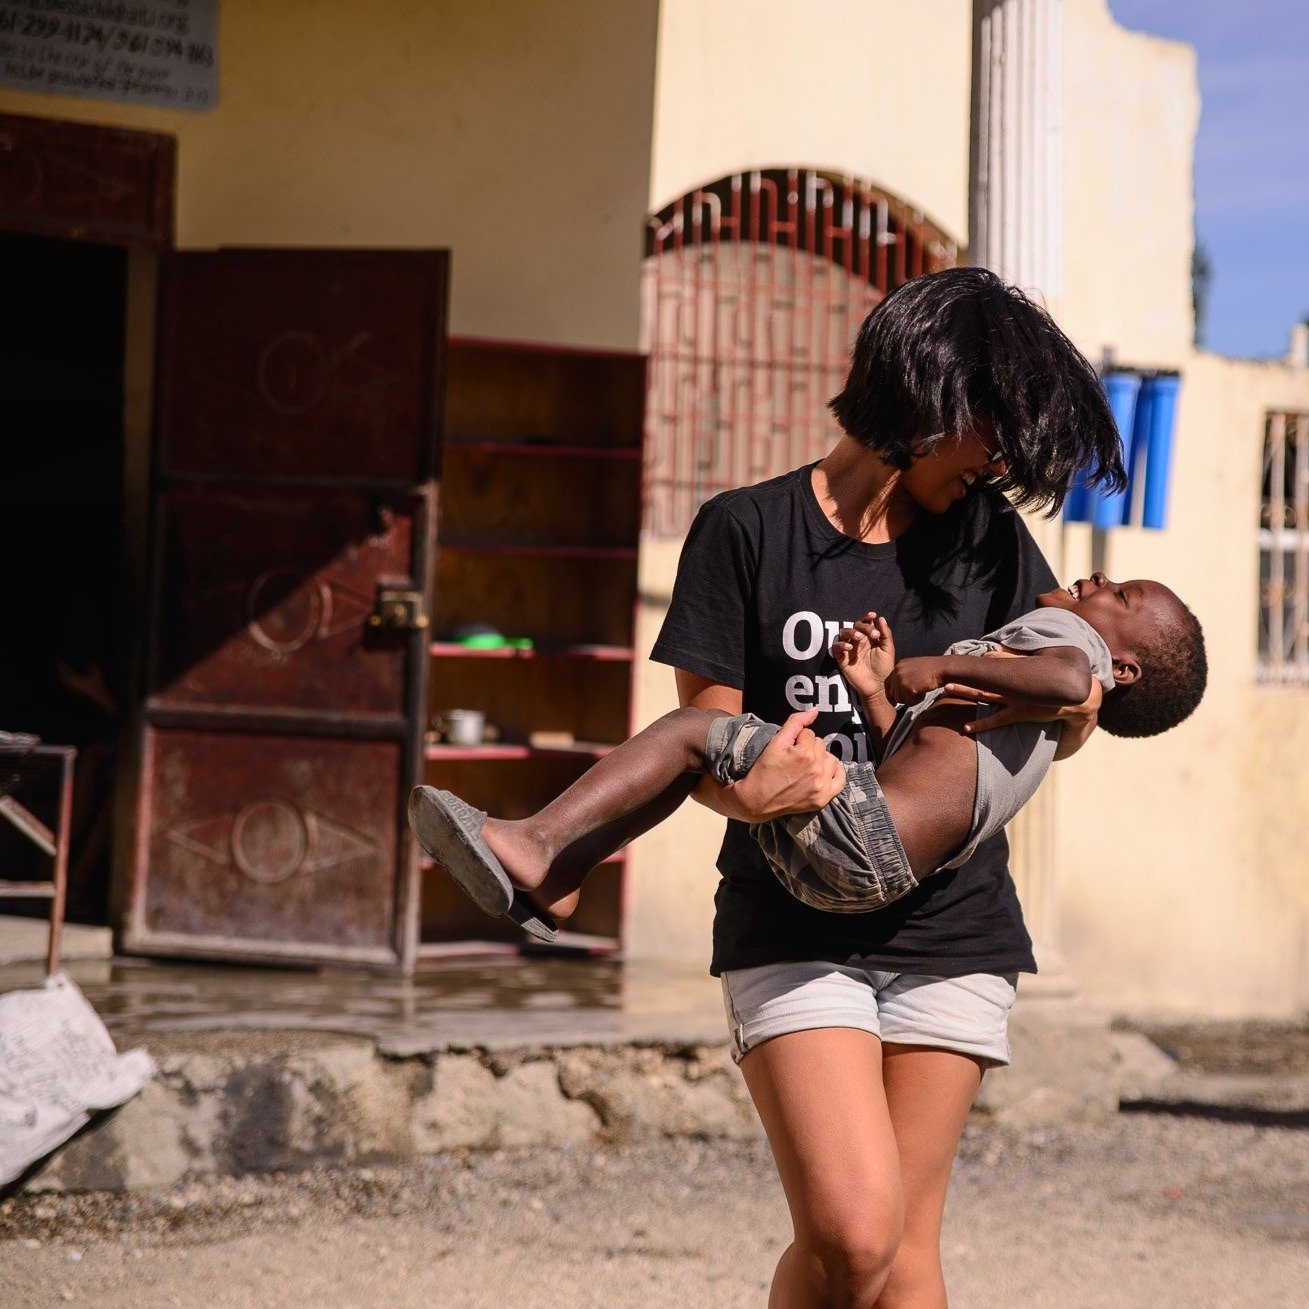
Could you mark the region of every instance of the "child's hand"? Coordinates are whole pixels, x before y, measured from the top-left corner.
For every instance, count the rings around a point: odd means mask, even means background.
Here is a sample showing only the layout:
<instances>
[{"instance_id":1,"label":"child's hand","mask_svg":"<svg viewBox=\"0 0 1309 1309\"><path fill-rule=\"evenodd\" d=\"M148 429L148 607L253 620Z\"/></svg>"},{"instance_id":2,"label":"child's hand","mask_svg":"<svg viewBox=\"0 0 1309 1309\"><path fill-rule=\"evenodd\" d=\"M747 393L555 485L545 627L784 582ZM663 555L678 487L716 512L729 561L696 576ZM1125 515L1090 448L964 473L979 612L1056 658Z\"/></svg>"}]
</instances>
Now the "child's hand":
<instances>
[{"instance_id":1,"label":"child's hand","mask_svg":"<svg viewBox=\"0 0 1309 1309\"><path fill-rule=\"evenodd\" d=\"M885 618L870 611L851 626L840 631L832 644L832 652L839 668L855 692L864 697L882 694L885 681L895 665L895 650L891 630Z\"/></svg>"},{"instance_id":2,"label":"child's hand","mask_svg":"<svg viewBox=\"0 0 1309 1309\"><path fill-rule=\"evenodd\" d=\"M893 702L906 705L919 703L927 694L943 685L943 659L930 656L903 659L896 664L886 679L886 693Z\"/></svg>"}]
</instances>

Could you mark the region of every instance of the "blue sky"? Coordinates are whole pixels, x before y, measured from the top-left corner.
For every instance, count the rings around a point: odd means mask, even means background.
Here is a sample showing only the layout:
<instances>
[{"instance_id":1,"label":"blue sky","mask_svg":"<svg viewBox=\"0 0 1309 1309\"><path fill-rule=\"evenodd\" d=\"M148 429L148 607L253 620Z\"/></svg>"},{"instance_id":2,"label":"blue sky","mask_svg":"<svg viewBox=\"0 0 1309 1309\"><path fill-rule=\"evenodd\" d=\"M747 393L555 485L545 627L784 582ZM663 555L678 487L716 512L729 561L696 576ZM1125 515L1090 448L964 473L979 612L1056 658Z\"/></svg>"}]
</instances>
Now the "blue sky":
<instances>
[{"instance_id":1,"label":"blue sky","mask_svg":"<svg viewBox=\"0 0 1309 1309\"><path fill-rule=\"evenodd\" d=\"M1309 81L1309 0L1108 0L1115 18L1125 27L1185 41L1197 49L1203 107L1195 149L1196 225L1213 270L1204 334L1204 347L1225 354L1251 356L1283 355L1290 323L1309 316Z\"/></svg>"}]
</instances>

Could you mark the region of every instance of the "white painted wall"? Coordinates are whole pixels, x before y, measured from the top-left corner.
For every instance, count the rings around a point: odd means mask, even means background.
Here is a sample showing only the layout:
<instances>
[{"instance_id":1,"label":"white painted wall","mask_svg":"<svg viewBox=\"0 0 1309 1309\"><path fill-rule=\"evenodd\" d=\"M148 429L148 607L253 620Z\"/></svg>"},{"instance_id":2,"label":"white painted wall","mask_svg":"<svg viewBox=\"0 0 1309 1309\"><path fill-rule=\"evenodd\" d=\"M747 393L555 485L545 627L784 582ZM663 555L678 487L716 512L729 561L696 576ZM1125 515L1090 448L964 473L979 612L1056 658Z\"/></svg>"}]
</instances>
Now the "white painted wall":
<instances>
[{"instance_id":1,"label":"white painted wall","mask_svg":"<svg viewBox=\"0 0 1309 1309\"><path fill-rule=\"evenodd\" d=\"M190 247L230 244L449 246L455 250L452 325L455 332L623 347L636 343L642 217L699 183L751 166L812 165L869 179L911 202L954 235L966 231L969 29L968 0L662 0L575 0L555 6L403 0L367 12L342 0L223 0L221 104L201 115L0 91L0 110L176 133L179 141L179 243ZM1110 568L1169 580L1199 613L1210 634L1213 690L1193 722L1154 743L1099 741L1061 768L1058 803L1064 951L1089 997L1117 1008L1238 1014L1291 1012L1309 1005L1309 854L1301 833L1309 801L1309 689L1264 689L1254 684L1259 450L1267 406L1309 407L1309 373L1200 356L1190 350L1191 157L1198 107L1193 51L1116 27L1103 0L1066 0L1065 326L1093 359L1110 344L1123 362L1179 367L1184 373L1172 522L1167 533L1121 532L1112 542ZM634 851L628 906L632 953L707 960L720 819L690 805ZM647 542L642 552L641 653L654 641L679 543ZM676 702L670 670L641 666L638 717L646 722ZM1082 529L1068 535L1069 572L1086 572L1087 542ZM1106 859L1102 824L1125 828L1122 847Z\"/></svg>"},{"instance_id":2,"label":"white painted wall","mask_svg":"<svg viewBox=\"0 0 1309 1309\"><path fill-rule=\"evenodd\" d=\"M1106 570L1115 578L1149 576L1164 580L1191 606L1205 627L1210 664L1209 692L1194 717L1164 737L1126 742L1100 734L1075 758L1059 765L1058 826L1064 949L1072 974L1092 998L1114 1009L1226 1016L1295 1014L1309 1007L1309 846L1303 833L1309 814L1309 687L1269 687L1256 683L1259 497L1264 416L1270 408L1309 410L1309 371L1194 354L1184 360L1168 530L1120 529L1111 534ZM1069 532L1069 574L1084 576L1089 566L1088 529Z\"/></svg>"},{"instance_id":3,"label":"white painted wall","mask_svg":"<svg viewBox=\"0 0 1309 1309\"><path fill-rule=\"evenodd\" d=\"M1128 529L1114 534L1107 564L1114 575L1160 577L1190 602L1207 629L1212 672L1210 694L1194 718L1171 734L1145 743L1099 738L1059 769L1056 842L1063 948L1072 975L1091 999L1114 1009L1181 1014L1293 1014L1309 1006L1309 718L1309 688L1271 689L1255 683L1259 469L1265 411L1278 407L1309 410L1309 371L1196 354L1191 345L1192 157L1199 112L1195 53L1188 47L1119 28L1102 0L1065 0L1065 277L1059 319L1093 361L1109 346L1122 363L1182 370L1171 520L1165 533ZM818 6L831 21L801 29L791 4L666 0L662 12L651 206L662 205L697 183L753 164L819 164L873 179L961 233L966 227L968 4ZM636 952L707 959L720 821L689 805L682 815L639 843L633 861L631 941ZM643 647L652 642L676 562L677 542L647 542L643 549ZM640 718L645 722L674 703L671 672L648 664L641 678ZM1063 536L1068 576L1090 571L1089 531L1075 526ZM839 114L812 111L839 102ZM860 60L876 75L856 75Z\"/></svg>"},{"instance_id":4,"label":"white painted wall","mask_svg":"<svg viewBox=\"0 0 1309 1309\"><path fill-rule=\"evenodd\" d=\"M808 0L661 0L649 208L654 212L699 185L742 170L790 165L821 168L877 184L914 205L958 241L966 234L971 10L966 0ZM713 866L724 821L691 802L674 818L636 844L628 869L628 940L631 953L708 962L716 873ZM645 659L656 635L674 576L680 541L645 540L642 547L638 660ZM646 723L677 704L672 670L646 661L638 664L637 722Z\"/></svg>"},{"instance_id":5,"label":"white painted wall","mask_svg":"<svg viewBox=\"0 0 1309 1309\"><path fill-rule=\"evenodd\" d=\"M1309 409L1309 371L1221 358L1193 351L1189 276L1193 237L1193 146L1200 110L1195 52L1187 46L1120 28L1102 0L1065 0L1067 94L1065 327L1093 361L1109 346L1120 363L1180 368L1182 376L1171 514L1166 532L1122 528L1111 535L1107 564L1111 576L1153 576L1167 582L1192 606L1206 628L1211 665L1209 696L1191 721L1156 741L1125 742L1102 736L1059 770L1057 839L1063 948L1072 975L1092 998L1114 1009L1207 1015L1291 1014L1309 1007L1309 850L1300 833L1309 808L1309 688L1264 688L1255 683L1260 467L1265 414L1270 408ZM1090 570L1089 529L1069 528L1064 572L1075 577Z\"/></svg>"},{"instance_id":6,"label":"white painted wall","mask_svg":"<svg viewBox=\"0 0 1309 1309\"><path fill-rule=\"evenodd\" d=\"M879 184L909 200L961 242L966 234L971 8L965 0L661 0L650 207L656 211L694 187L746 168L793 165L829 169Z\"/></svg>"}]
</instances>

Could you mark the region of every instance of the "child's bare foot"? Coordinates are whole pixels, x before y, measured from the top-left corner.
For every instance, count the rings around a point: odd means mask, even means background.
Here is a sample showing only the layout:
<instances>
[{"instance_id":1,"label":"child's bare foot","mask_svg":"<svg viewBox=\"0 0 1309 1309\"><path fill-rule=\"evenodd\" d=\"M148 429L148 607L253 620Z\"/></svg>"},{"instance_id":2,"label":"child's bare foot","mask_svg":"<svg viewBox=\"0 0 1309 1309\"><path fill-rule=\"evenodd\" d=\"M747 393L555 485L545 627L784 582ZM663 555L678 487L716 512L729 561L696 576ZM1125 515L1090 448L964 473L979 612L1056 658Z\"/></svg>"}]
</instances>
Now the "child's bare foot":
<instances>
[{"instance_id":1,"label":"child's bare foot","mask_svg":"<svg viewBox=\"0 0 1309 1309\"><path fill-rule=\"evenodd\" d=\"M525 893L538 909L545 909L557 920L567 919L575 912L580 896L580 889L550 871L551 852L531 831L528 822L496 819L488 816L483 823L481 835L501 863L514 887Z\"/></svg>"}]
</instances>

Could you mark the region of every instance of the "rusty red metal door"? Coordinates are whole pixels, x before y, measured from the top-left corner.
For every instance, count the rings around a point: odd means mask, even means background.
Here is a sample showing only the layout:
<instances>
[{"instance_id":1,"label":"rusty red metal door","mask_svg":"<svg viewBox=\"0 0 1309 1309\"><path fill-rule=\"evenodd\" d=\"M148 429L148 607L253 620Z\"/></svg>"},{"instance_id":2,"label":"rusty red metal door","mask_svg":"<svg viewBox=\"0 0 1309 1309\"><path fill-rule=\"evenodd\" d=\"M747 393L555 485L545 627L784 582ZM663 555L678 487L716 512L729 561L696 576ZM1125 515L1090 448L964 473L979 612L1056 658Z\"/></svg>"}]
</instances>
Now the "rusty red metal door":
<instances>
[{"instance_id":1,"label":"rusty red metal door","mask_svg":"<svg viewBox=\"0 0 1309 1309\"><path fill-rule=\"evenodd\" d=\"M427 662L424 599L430 591L448 262L444 252L265 251L178 253L166 265L160 315L149 632L133 859L124 934L126 948L143 953L291 962L336 961L409 968L417 946L417 861L403 819L404 799L421 768Z\"/></svg>"}]
</instances>

